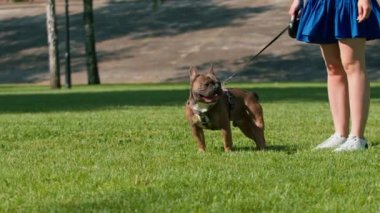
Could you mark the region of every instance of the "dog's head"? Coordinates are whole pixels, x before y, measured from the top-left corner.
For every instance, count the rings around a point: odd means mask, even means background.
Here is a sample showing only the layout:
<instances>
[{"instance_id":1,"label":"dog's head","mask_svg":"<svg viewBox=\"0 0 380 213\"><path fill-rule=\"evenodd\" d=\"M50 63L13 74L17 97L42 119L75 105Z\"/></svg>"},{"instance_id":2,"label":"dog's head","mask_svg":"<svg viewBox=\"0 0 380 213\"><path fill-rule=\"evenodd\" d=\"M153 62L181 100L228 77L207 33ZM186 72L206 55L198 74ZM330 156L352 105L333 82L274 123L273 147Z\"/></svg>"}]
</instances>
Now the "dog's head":
<instances>
[{"instance_id":1,"label":"dog's head","mask_svg":"<svg viewBox=\"0 0 380 213\"><path fill-rule=\"evenodd\" d=\"M217 101L223 93L223 92L220 81L219 80L216 76L212 66L206 74L199 74L197 69L196 67L192 67L189 72L190 78L191 89L190 94L191 97L195 102L212 103Z\"/></svg>"}]
</instances>

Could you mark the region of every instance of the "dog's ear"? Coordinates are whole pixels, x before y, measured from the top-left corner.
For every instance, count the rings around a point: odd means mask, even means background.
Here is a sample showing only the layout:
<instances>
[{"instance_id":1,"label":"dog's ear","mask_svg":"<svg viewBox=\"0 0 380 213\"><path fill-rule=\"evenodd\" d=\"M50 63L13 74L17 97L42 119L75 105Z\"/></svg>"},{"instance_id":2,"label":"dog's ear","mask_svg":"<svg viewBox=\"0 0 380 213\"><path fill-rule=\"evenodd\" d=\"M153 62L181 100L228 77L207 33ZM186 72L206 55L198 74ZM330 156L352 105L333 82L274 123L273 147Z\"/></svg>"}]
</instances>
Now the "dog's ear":
<instances>
[{"instance_id":1,"label":"dog's ear","mask_svg":"<svg viewBox=\"0 0 380 213\"><path fill-rule=\"evenodd\" d=\"M190 81L192 82L198 74L198 71L196 67L191 67L189 71Z\"/></svg>"},{"instance_id":2,"label":"dog's ear","mask_svg":"<svg viewBox=\"0 0 380 213\"><path fill-rule=\"evenodd\" d=\"M211 78L211 79L215 81L219 81L219 80L215 74L213 67L213 66L212 64L206 75Z\"/></svg>"},{"instance_id":3,"label":"dog's ear","mask_svg":"<svg viewBox=\"0 0 380 213\"><path fill-rule=\"evenodd\" d=\"M215 76L214 69L213 68L213 64L212 63L210 68L211 69L209 69L207 74Z\"/></svg>"}]
</instances>

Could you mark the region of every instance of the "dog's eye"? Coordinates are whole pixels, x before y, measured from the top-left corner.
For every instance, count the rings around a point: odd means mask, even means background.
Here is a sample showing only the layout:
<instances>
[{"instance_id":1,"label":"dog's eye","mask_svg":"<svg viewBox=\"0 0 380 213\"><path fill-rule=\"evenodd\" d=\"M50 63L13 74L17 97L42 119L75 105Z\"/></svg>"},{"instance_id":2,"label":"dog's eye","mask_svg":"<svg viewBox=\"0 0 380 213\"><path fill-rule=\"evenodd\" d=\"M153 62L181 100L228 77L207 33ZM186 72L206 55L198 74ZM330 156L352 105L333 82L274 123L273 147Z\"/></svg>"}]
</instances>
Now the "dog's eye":
<instances>
[{"instance_id":1,"label":"dog's eye","mask_svg":"<svg viewBox=\"0 0 380 213\"><path fill-rule=\"evenodd\" d=\"M206 83L205 85L207 88L210 84L211 83Z\"/></svg>"}]
</instances>

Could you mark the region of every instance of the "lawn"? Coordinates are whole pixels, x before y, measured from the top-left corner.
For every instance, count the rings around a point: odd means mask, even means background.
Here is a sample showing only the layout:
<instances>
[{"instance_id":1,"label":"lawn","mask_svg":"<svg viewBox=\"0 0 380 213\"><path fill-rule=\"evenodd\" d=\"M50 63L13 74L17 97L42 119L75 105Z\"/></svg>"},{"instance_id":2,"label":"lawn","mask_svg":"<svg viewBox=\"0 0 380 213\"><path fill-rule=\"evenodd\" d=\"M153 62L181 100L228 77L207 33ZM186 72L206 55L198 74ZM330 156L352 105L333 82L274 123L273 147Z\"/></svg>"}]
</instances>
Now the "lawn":
<instances>
[{"instance_id":1,"label":"lawn","mask_svg":"<svg viewBox=\"0 0 380 213\"><path fill-rule=\"evenodd\" d=\"M312 151L313 147L333 133L332 124L328 107L325 85L316 83L263 83L259 84L235 84L231 86L257 91L262 101L266 122L266 138L269 146L267 151L256 151L252 149L253 143L242 135L238 129L233 129L234 152L224 154L221 136L218 131L206 131L207 153L199 153L184 117L184 104L188 95L188 84L75 86L72 90L50 90L41 86L29 86L7 85L0 86L0 212L90 212L94 211L117 212L380 212L380 97L380 83L371 84L371 106L366 135L371 144L367 151L344 153L334 153L330 151Z\"/></svg>"}]
</instances>

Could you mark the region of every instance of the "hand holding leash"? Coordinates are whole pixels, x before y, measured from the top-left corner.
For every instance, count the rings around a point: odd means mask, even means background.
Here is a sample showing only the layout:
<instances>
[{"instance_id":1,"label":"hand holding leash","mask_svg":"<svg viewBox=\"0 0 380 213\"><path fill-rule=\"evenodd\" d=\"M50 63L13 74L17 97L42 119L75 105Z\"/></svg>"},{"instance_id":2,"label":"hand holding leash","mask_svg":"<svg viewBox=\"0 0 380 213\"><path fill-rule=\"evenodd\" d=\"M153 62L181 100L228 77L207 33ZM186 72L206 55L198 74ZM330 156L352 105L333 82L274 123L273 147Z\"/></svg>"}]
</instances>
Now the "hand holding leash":
<instances>
[{"instance_id":1,"label":"hand holding leash","mask_svg":"<svg viewBox=\"0 0 380 213\"><path fill-rule=\"evenodd\" d=\"M300 19L301 11L303 7L303 0L294 0L294 1L289 11L289 15L291 16L289 23L288 33L291 38L296 38L299 23Z\"/></svg>"}]
</instances>

